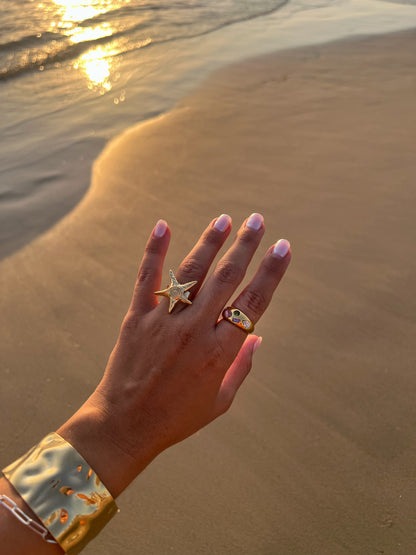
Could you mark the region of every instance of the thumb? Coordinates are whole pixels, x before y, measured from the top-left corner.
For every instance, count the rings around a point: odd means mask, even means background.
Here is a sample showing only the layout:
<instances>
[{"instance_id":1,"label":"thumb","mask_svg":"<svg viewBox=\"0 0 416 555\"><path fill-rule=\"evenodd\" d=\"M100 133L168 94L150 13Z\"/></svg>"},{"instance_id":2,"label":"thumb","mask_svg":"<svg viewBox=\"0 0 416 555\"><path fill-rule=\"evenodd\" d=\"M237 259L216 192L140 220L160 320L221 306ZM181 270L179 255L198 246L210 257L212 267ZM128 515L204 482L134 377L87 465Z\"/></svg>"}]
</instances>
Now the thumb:
<instances>
[{"instance_id":1,"label":"thumb","mask_svg":"<svg viewBox=\"0 0 416 555\"><path fill-rule=\"evenodd\" d=\"M226 412L230 407L239 388L247 376L251 369L253 355L262 342L262 338L255 335L249 335L246 339L233 362L227 371L224 377L217 396L214 412L214 418Z\"/></svg>"}]
</instances>

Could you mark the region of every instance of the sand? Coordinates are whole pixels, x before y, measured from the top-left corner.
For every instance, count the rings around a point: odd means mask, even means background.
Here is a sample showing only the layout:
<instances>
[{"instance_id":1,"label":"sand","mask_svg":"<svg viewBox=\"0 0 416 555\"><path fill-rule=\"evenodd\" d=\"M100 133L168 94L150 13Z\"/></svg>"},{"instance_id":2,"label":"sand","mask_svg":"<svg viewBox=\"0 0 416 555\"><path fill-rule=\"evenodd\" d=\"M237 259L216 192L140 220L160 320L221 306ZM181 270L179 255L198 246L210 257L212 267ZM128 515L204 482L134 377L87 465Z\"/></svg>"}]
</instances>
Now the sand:
<instances>
[{"instance_id":1,"label":"sand","mask_svg":"<svg viewBox=\"0 0 416 555\"><path fill-rule=\"evenodd\" d=\"M416 453L415 350L415 156L416 128L414 59L416 31L375 38L365 38L252 59L217 72L170 114L130 130L110 144L95 163L90 191L76 209L44 235L1 263L1 385L0 462L4 466L68 417L90 393L101 376L130 298L139 258L149 232L159 217L169 220L173 236L166 267L176 268L209 219L228 211L237 226L252 211L262 211L267 224L262 252L281 236L292 242L293 262L270 309L256 329L265 338L252 371L230 412L194 437L162 454L118 500L122 512L84 553L117 554L307 554L330 555L409 554L415 552Z\"/></svg>"}]
</instances>

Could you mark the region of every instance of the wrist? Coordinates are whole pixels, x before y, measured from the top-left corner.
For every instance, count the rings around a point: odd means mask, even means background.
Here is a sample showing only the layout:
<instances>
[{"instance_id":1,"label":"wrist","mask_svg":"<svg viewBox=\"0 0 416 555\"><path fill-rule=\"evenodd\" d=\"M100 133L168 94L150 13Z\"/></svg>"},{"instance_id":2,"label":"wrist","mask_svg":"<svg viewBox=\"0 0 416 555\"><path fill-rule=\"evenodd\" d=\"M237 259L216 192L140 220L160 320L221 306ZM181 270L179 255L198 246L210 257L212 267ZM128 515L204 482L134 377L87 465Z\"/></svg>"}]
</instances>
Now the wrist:
<instances>
[{"instance_id":1,"label":"wrist","mask_svg":"<svg viewBox=\"0 0 416 555\"><path fill-rule=\"evenodd\" d=\"M124 448L120 431L117 421L109 409L103 405L103 401L98 394L94 393L80 409L66 422L56 432L72 445L83 457L93 469L114 498L118 497L121 493L136 477L157 455L144 447L141 453L134 456Z\"/></svg>"}]
</instances>

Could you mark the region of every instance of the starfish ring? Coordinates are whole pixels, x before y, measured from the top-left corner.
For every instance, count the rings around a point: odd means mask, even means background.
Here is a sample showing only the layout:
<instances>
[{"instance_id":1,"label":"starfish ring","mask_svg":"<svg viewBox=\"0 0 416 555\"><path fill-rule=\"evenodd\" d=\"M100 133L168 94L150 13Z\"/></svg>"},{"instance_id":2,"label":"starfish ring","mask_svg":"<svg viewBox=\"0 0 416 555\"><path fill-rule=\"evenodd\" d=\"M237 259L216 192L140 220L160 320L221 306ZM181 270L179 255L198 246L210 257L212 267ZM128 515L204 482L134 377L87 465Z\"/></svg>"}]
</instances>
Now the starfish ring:
<instances>
[{"instance_id":1,"label":"starfish ring","mask_svg":"<svg viewBox=\"0 0 416 555\"><path fill-rule=\"evenodd\" d=\"M189 289L195 285L198 281L193 281L183 284L179 284L171 269L169 272L171 282L169 287L163 290L154 292L156 295L160 295L169 298L169 313L171 313L174 307L178 301L188 304L193 304L188 298L190 294Z\"/></svg>"}]
</instances>

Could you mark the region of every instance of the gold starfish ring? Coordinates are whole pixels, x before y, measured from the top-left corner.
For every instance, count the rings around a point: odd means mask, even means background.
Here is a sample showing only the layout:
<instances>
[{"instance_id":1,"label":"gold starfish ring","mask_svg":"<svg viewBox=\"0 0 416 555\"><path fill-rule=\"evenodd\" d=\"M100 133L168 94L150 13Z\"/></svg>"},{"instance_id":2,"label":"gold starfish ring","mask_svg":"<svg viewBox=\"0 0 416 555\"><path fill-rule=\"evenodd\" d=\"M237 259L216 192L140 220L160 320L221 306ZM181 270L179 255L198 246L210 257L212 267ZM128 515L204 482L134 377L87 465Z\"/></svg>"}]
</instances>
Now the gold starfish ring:
<instances>
[{"instance_id":1,"label":"gold starfish ring","mask_svg":"<svg viewBox=\"0 0 416 555\"><path fill-rule=\"evenodd\" d=\"M172 270L169 271L171 282L169 287L163 290L154 292L158 295L164 296L169 298L169 314L171 312L178 301L188 304L193 304L188 298L190 294L189 289L195 285L198 281L193 281L183 284L179 284Z\"/></svg>"}]
</instances>

